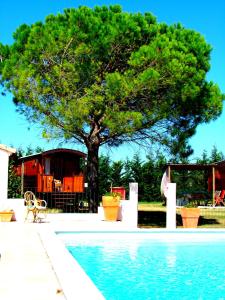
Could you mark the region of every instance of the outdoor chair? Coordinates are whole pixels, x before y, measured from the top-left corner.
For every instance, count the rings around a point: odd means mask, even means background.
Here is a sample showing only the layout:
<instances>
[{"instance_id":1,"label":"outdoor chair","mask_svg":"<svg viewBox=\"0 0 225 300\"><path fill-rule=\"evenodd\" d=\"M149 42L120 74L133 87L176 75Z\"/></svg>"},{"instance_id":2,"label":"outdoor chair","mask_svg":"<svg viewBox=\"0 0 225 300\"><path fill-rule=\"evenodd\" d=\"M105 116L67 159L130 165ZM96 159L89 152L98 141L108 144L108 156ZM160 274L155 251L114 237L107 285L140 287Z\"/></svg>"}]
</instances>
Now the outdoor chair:
<instances>
[{"instance_id":1,"label":"outdoor chair","mask_svg":"<svg viewBox=\"0 0 225 300\"><path fill-rule=\"evenodd\" d=\"M62 190L62 184L61 180L54 179L54 187L56 192L61 192Z\"/></svg>"},{"instance_id":2,"label":"outdoor chair","mask_svg":"<svg viewBox=\"0 0 225 300\"><path fill-rule=\"evenodd\" d=\"M32 213L33 218L33 222L41 222L42 220L42 219L46 218L47 201L41 199L37 199L34 193L30 191L26 191L24 194L24 197L25 205L27 209L26 217L25 220L27 220L30 213Z\"/></svg>"},{"instance_id":3,"label":"outdoor chair","mask_svg":"<svg viewBox=\"0 0 225 300\"><path fill-rule=\"evenodd\" d=\"M223 191L216 191L215 194L215 206L221 206L219 205L225 206L224 200L225 196L225 190L221 190Z\"/></svg>"}]
</instances>

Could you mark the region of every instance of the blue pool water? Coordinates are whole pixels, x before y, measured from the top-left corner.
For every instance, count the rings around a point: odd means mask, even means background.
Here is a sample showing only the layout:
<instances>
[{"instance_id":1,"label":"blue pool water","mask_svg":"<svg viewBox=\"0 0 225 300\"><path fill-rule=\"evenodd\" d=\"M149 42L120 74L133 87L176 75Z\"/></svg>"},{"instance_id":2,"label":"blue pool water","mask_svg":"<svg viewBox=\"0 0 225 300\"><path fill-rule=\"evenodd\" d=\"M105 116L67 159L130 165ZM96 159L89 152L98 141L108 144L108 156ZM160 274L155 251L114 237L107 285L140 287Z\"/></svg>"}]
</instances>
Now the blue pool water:
<instances>
[{"instance_id":1,"label":"blue pool water","mask_svg":"<svg viewBox=\"0 0 225 300\"><path fill-rule=\"evenodd\" d=\"M154 299L225 299L225 239L201 239L195 238L195 240L182 238L183 239L176 238L171 240L149 239L144 235L140 237L129 235L125 238L119 234L114 234L114 238L108 234L101 238L98 234L95 238L83 235L79 235L75 233L67 239L66 244L69 251L82 267L98 288L107 300L133 299L137 300Z\"/></svg>"}]
</instances>

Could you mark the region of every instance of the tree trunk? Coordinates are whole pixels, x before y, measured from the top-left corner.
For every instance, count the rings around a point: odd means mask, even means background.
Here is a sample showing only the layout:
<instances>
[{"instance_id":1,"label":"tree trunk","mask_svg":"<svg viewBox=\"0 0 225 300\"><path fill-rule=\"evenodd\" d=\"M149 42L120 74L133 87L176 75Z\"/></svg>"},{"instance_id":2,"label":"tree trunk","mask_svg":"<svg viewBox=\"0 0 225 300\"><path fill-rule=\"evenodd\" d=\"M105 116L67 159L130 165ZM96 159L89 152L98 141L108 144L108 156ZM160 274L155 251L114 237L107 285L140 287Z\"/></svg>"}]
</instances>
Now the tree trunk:
<instances>
[{"instance_id":1,"label":"tree trunk","mask_svg":"<svg viewBox=\"0 0 225 300\"><path fill-rule=\"evenodd\" d=\"M88 150L87 165L86 174L88 183L89 199L89 212L96 213L98 208L99 202L99 193L98 174L98 161L99 145L93 145L93 144L88 146Z\"/></svg>"}]
</instances>

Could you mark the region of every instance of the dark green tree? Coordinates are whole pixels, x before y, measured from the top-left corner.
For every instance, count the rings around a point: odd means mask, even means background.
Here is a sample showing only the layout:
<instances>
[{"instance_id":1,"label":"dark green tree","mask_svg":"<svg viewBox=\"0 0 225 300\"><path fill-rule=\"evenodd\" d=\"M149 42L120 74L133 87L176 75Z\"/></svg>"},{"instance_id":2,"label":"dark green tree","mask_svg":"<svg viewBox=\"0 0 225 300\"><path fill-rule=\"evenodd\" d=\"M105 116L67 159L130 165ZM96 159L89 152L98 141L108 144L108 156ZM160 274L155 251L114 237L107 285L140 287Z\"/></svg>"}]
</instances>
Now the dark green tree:
<instances>
[{"instance_id":1,"label":"dark green tree","mask_svg":"<svg viewBox=\"0 0 225 300\"><path fill-rule=\"evenodd\" d=\"M162 153L158 153L157 155L152 155L152 154L147 156L147 160L144 164L143 167L143 171L145 180L144 191L144 200L148 202L149 201L162 201L162 198L160 189L161 181L163 174L165 170L165 166L167 162L166 158L165 157Z\"/></svg>"},{"instance_id":2,"label":"dark green tree","mask_svg":"<svg viewBox=\"0 0 225 300\"><path fill-rule=\"evenodd\" d=\"M130 194L129 193L129 183L134 182L134 180L132 170L132 160L127 158L124 162L123 165L123 171L124 169L122 180L122 186L125 187L126 191L126 195Z\"/></svg>"},{"instance_id":3,"label":"dark green tree","mask_svg":"<svg viewBox=\"0 0 225 300\"><path fill-rule=\"evenodd\" d=\"M220 115L222 108L222 96L218 87L211 82L206 82L206 75L210 67L209 62L211 48L199 33L186 29L179 24L169 26L157 23L155 17L148 13L143 14L123 12L119 6L104 6L92 9L85 7L74 9L66 9L63 14L48 16L45 21L29 25L21 25L14 34L14 44L5 46L0 44L0 67L1 81L13 95L19 112L25 115L30 122L39 122L43 127L43 135L47 138L56 138L86 145L88 153L87 173L90 188L94 195L98 194L98 161L99 147L105 144L116 146L124 142L147 141L151 144L171 147L175 144L181 144L194 134L197 125L214 119ZM90 205L93 211L97 210L97 200L91 199Z\"/></svg>"},{"instance_id":4,"label":"dark green tree","mask_svg":"<svg viewBox=\"0 0 225 300\"><path fill-rule=\"evenodd\" d=\"M204 170L206 171L198 171L192 172L192 178L193 186L196 191L201 190L207 192L208 190L208 179L210 175L210 171L208 170ZM216 161L211 161L210 156L209 158L206 150L203 150L201 157L196 159L196 163L199 164L208 164Z\"/></svg>"},{"instance_id":5,"label":"dark green tree","mask_svg":"<svg viewBox=\"0 0 225 300\"><path fill-rule=\"evenodd\" d=\"M124 164L121 160L119 161L115 161L112 163L111 170L111 182L112 186L117 187L122 186L123 184L123 180L124 170L123 168Z\"/></svg>"},{"instance_id":6,"label":"dark green tree","mask_svg":"<svg viewBox=\"0 0 225 300\"><path fill-rule=\"evenodd\" d=\"M143 162L141 159L139 154L135 154L130 162L130 166L131 174L133 180L131 181L139 183L138 184L138 190L139 198L143 198L144 194L144 187L146 182L145 181L145 173L144 175L142 168L143 170Z\"/></svg>"},{"instance_id":7,"label":"dark green tree","mask_svg":"<svg viewBox=\"0 0 225 300\"><path fill-rule=\"evenodd\" d=\"M8 178L8 198L20 198L21 196L21 178L18 176L17 176L15 167L17 163L18 158L17 154L12 154L9 159Z\"/></svg>"},{"instance_id":8,"label":"dark green tree","mask_svg":"<svg viewBox=\"0 0 225 300\"><path fill-rule=\"evenodd\" d=\"M221 161L225 159L224 155L220 150L219 152L216 146L213 146L209 160L211 163L216 162L217 162Z\"/></svg>"},{"instance_id":9,"label":"dark green tree","mask_svg":"<svg viewBox=\"0 0 225 300\"><path fill-rule=\"evenodd\" d=\"M111 175L112 175L111 164L109 156L100 155L99 160L99 195L101 196L110 191L111 183L112 182Z\"/></svg>"},{"instance_id":10,"label":"dark green tree","mask_svg":"<svg viewBox=\"0 0 225 300\"><path fill-rule=\"evenodd\" d=\"M206 150L203 150L202 155L201 153L201 157L196 159L196 163L201 164L205 164L210 163L210 158L209 158Z\"/></svg>"}]
</instances>

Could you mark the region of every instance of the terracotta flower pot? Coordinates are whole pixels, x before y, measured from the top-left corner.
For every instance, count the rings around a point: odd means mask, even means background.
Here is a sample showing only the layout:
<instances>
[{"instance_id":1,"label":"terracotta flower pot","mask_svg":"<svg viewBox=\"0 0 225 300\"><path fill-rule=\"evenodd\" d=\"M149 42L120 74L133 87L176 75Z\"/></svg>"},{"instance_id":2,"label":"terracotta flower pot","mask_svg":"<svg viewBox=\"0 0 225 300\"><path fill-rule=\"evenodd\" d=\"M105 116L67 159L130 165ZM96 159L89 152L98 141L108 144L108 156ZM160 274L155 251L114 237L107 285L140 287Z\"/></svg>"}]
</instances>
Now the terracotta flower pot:
<instances>
[{"instance_id":1,"label":"terracotta flower pot","mask_svg":"<svg viewBox=\"0 0 225 300\"><path fill-rule=\"evenodd\" d=\"M190 208L184 207L182 208L181 209L181 213L183 225L184 228L197 228L198 222L200 215L200 209L198 208Z\"/></svg>"},{"instance_id":2,"label":"terracotta flower pot","mask_svg":"<svg viewBox=\"0 0 225 300\"><path fill-rule=\"evenodd\" d=\"M10 222L14 213L13 211L1 211L0 214L0 222Z\"/></svg>"},{"instance_id":3,"label":"terracotta flower pot","mask_svg":"<svg viewBox=\"0 0 225 300\"><path fill-rule=\"evenodd\" d=\"M120 201L120 197L116 196L103 196L102 199L102 203L104 211L105 220L108 221L117 221L119 209Z\"/></svg>"}]
</instances>

